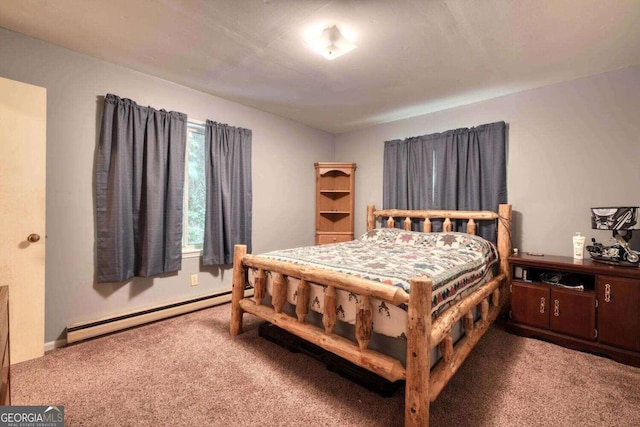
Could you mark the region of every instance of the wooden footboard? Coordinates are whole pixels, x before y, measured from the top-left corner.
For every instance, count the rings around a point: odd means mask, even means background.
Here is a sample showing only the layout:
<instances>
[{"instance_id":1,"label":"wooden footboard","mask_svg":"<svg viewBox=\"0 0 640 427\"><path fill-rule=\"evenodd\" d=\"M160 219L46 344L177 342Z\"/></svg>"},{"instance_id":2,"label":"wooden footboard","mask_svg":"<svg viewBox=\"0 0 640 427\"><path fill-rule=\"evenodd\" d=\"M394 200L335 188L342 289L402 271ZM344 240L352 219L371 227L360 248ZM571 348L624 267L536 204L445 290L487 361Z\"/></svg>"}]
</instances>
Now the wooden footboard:
<instances>
[{"instance_id":1,"label":"wooden footboard","mask_svg":"<svg viewBox=\"0 0 640 427\"><path fill-rule=\"evenodd\" d=\"M235 335L241 332L243 312L251 313L377 374L391 381L405 380L405 369L399 361L367 348L372 332L371 323L372 313L371 298L376 298L395 305L411 302L409 296L403 289L344 274L271 260L246 254L246 246L239 245L235 247L234 279L231 334ZM357 309L355 331L357 344L332 332L336 322L336 293L338 289L357 294L361 296ZM309 304L307 288L311 282L326 286L325 295L323 321L324 329L304 322ZM295 318L281 311L285 303L289 278L300 279L298 285L298 301ZM246 284L246 267L257 268L257 273L254 288L254 298L243 299L243 290ZM272 308L261 304L266 292L266 273L270 271L274 278L272 296ZM428 289L427 301L430 301L431 287L432 286L420 286ZM240 285L236 291L236 282Z\"/></svg>"},{"instance_id":2,"label":"wooden footboard","mask_svg":"<svg viewBox=\"0 0 640 427\"><path fill-rule=\"evenodd\" d=\"M376 217L388 217L388 226L398 218L445 218L445 223L451 218L462 218L470 220L466 230L475 231L475 220L498 220L498 249L500 256L500 273L491 281L479 287L468 296L452 305L432 323L431 306L432 283L430 279L419 277L411 279L409 294L399 288L345 274L257 257L246 253L246 246L240 245L235 246L230 334L237 335L242 332L242 317L245 312L253 314L282 328L355 364L371 371L390 381L405 380L405 426L429 426L429 405L437 396L499 313L505 301L509 274L506 259L511 250L510 237L511 205L501 205L498 215L492 212L426 211L375 211L372 206L368 210L368 228L371 229ZM368 348L372 330L372 297L394 305L408 304L406 367L398 360ZM356 312L355 334L357 343L332 333L336 322L336 293L339 289L361 295ZM310 282L326 286L322 328L304 322L308 312ZM290 277L297 279L298 302L294 317L283 312ZM247 268L254 268L257 272L254 283L254 297L244 299L244 293L248 277ZM266 292L266 274L273 276L272 307L261 304ZM451 329L462 318L465 334L454 346ZM443 356L431 370L430 365L431 349L438 345ZM475 322L472 312L476 307L481 316Z\"/></svg>"}]
</instances>

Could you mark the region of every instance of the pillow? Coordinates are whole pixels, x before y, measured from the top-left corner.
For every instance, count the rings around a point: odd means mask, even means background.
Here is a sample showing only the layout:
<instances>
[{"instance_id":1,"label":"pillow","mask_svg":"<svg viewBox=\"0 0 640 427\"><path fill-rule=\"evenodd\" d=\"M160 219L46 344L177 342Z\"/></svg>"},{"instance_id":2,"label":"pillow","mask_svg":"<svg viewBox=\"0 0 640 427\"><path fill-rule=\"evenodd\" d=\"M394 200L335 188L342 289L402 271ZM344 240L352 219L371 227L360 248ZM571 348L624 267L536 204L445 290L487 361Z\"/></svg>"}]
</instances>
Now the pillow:
<instances>
[{"instance_id":1,"label":"pillow","mask_svg":"<svg viewBox=\"0 0 640 427\"><path fill-rule=\"evenodd\" d=\"M398 232L402 231L402 230L390 228L376 228L366 233L359 238L359 240L364 241L374 241L390 243L394 243Z\"/></svg>"},{"instance_id":2,"label":"pillow","mask_svg":"<svg viewBox=\"0 0 640 427\"><path fill-rule=\"evenodd\" d=\"M437 232L427 233L412 231L406 231L402 229L394 228L377 228L366 233L358 239L363 241L387 243L401 245L417 245L429 247L436 247L444 249L454 249L463 248L477 251L482 247L486 247L490 243L481 237L459 232Z\"/></svg>"},{"instance_id":3,"label":"pillow","mask_svg":"<svg viewBox=\"0 0 640 427\"><path fill-rule=\"evenodd\" d=\"M359 238L362 241L374 241L395 244L414 245L423 244L435 245L436 241L435 234L441 234L439 233L427 233L411 231L406 231L402 229L394 228L378 228L368 232Z\"/></svg>"}]
</instances>

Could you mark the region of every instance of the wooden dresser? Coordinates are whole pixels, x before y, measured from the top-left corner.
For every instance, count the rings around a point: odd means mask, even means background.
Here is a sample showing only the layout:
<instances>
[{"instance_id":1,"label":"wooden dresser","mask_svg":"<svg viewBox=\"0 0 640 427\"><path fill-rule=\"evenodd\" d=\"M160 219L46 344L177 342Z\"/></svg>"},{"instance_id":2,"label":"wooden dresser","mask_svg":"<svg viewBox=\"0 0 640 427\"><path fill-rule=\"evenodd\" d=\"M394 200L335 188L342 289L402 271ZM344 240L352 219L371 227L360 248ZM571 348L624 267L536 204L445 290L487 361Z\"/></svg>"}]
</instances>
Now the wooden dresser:
<instances>
[{"instance_id":1,"label":"wooden dresser","mask_svg":"<svg viewBox=\"0 0 640 427\"><path fill-rule=\"evenodd\" d=\"M0 350L2 353L2 367L0 395L0 405L7 406L11 404L10 393L10 369L9 346L9 318L8 303L9 293L7 285L0 287Z\"/></svg>"},{"instance_id":2,"label":"wooden dresser","mask_svg":"<svg viewBox=\"0 0 640 427\"><path fill-rule=\"evenodd\" d=\"M565 257L547 255L539 256L521 254L509 257L513 275L511 286L511 310L507 330L522 336L542 338L567 347L606 355L619 362L640 367L640 268L609 265L587 259L581 260Z\"/></svg>"}]
</instances>

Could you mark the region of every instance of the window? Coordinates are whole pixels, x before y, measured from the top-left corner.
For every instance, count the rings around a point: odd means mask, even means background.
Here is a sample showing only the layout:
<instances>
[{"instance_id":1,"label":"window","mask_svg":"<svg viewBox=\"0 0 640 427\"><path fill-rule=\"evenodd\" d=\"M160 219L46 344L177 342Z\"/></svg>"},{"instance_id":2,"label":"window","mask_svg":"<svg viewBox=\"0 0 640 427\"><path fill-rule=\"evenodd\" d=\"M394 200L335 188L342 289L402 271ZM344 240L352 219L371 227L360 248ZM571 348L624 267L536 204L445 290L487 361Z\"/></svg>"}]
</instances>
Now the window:
<instances>
[{"instance_id":1,"label":"window","mask_svg":"<svg viewBox=\"0 0 640 427\"><path fill-rule=\"evenodd\" d=\"M383 208L388 209L446 209L469 210L497 210L499 205L507 202L506 169L506 122L497 122L469 128L460 128L444 132L425 135L398 140L386 141L384 147L383 182ZM487 239L495 242L495 223L481 223L478 228L478 234ZM434 231L439 230L438 226L434 224Z\"/></svg>"},{"instance_id":2,"label":"window","mask_svg":"<svg viewBox=\"0 0 640 427\"><path fill-rule=\"evenodd\" d=\"M199 256L203 246L204 236L205 210L206 191L204 146L205 134L205 125L189 122L187 129L187 139L185 173L183 224L183 255Z\"/></svg>"}]
</instances>

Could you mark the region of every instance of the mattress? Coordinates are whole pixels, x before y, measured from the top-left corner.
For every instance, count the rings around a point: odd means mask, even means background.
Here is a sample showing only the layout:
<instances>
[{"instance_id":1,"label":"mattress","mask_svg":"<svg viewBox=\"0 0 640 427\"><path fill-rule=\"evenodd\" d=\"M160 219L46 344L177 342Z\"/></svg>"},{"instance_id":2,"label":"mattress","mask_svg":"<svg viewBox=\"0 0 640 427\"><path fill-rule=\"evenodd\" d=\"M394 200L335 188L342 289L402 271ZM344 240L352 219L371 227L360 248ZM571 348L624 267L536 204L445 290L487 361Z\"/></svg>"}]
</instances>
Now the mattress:
<instances>
[{"instance_id":1,"label":"mattress","mask_svg":"<svg viewBox=\"0 0 640 427\"><path fill-rule=\"evenodd\" d=\"M492 243L479 237L458 232L430 233L414 232L388 228L373 229L356 240L347 242L274 251L259 255L260 257L339 272L399 287L410 293L410 278L418 276L429 277L433 282L432 317L436 317L452 304L492 278L498 261L496 248ZM372 298L373 316L373 331L391 337L404 337L407 320L406 306L395 306L387 302ZM351 324L355 324L356 306L361 296L337 289L337 320ZM312 283L310 287L309 310L322 314L324 309L324 286ZM297 297L297 279L289 278L287 301L295 306ZM267 273L267 292L271 295L273 278ZM249 269L249 283L253 285L256 269Z\"/></svg>"}]
</instances>

